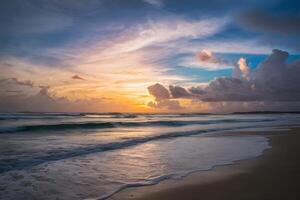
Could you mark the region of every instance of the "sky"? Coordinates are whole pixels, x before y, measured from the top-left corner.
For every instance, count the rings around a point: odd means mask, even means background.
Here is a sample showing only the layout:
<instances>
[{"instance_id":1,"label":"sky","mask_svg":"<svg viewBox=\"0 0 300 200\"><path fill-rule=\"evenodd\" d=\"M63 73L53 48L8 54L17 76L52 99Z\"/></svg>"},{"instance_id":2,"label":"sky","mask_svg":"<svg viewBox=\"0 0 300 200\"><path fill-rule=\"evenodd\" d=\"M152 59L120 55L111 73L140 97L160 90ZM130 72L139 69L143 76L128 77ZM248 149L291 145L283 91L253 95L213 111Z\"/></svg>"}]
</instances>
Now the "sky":
<instances>
[{"instance_id":1,"label":"sky","mask_svg":"<svg viewBox=\"0 0 300 200\"><path fill-rule=\"evenodd\" d=\"M231 0L212 0L208 1L196 0L175 1L171 0L44 0L5 0L0 2L0 112L19 112L23 111L40 112L202 112L225 113L245 111L300 111L300 2L296 0L247 0L243 1Z\"/></svg>"}]
</instances>

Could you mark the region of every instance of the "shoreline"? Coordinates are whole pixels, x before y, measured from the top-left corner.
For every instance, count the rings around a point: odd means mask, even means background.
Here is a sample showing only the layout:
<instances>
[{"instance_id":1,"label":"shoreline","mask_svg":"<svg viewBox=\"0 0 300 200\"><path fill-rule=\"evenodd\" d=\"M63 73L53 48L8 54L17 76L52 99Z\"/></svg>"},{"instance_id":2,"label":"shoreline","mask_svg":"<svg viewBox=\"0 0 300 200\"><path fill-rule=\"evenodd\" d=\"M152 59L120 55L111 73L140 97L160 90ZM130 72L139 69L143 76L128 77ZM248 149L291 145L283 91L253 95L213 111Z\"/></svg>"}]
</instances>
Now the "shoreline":
<instances>
[{"instance_id":1,"label":"shoreline","mask_svg":"<svg viewBox=\"0 0 300 200\"><path fill-rule=\"evenodd\" d=\"M225 135L231 136L236 135L244 136L255 135L261 135L268 138L271 148L266 149L263 154L255 158L237 161L231 164L213 167L211 170L195 172L190 174L182 179L178 180L169 180L163 181L155 185L138 187L128 188L108 198L112 200L119 200L123 199L128 200L156 200L202 199L212 200L228 199L232 200L237 199L300 199L300 191L297 190L297 184L300 185L300 172L296 171L300 168L300 162L297 158L297 155L300 155L300 128L292 128L289 130L283 129L258 132L254 131L232 132L226 132Z\"/></svg>"}]
</instances>

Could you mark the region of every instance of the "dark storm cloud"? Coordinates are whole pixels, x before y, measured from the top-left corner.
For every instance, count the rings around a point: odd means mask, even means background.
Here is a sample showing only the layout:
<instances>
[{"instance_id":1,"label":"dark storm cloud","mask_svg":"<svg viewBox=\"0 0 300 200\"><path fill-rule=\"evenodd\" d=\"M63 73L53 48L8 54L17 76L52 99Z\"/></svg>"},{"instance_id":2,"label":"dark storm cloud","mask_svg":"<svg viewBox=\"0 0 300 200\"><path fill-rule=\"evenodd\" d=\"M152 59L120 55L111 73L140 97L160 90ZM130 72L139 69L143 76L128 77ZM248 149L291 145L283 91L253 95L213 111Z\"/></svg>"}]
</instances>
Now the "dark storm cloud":
<instances>
[{"instance_id":1,"label":"dark storm cloud","mask_svg":"<svg viewBox=\"0 0 300 200\"><path fill-rule=\"evenodd\" d=\"M251 29L255 31L270 33L281 34L285 35L294 34L300 34L300 14L298 15L289 15L285 14L281 15L278 15L278 13L269 13L261 11L254 11L250 12L247 12L242 14L239 18L240 23L247 28Z\"/></svg>"},{"instance_id":2,"label":"dark storm cloud","mask_svg":"<svg viewBox=\"0 0 300 200\"><path fill-rule=\"evenodd\" d=\"M218 78L211 82L205 90L207 93L204 95L200 95L199 98L208 101L300 101L300 88L299 90L300 81L297 74L300 74L300 62L299 60L292 63L287 63L289 53L278 50L273 50L273 53L254 70L246 73L249 75L230 78Z\"/></svg>"},{"instance_id":3,"label":"dark storm cloud","mask_svg":"<svg viewBox=\"0 0 300 200\"><path fill-rule=\"evenodd\" d=\"M174 98L180 98L184 97L186 98L192 95L189 93L188 92L185 88L178 86L174 86L170 85L169 88L171 95Z\"/></svg>"},{"instance_id":4,"label":"dark storm cloud","mask_svg":"<svg viewBox=\"0 0 300 200\"><path fill-rule=\"evenodd\" d=\"M239 63L234 71L234 77L223 77L217 78L204 87L198 86L187 89L179 86L170 86L170 90L171 96L164 96L169 99L176 98L191 98L196 100L212 102L225 101L241 101L245 102L254 101L295 102L300 101L300 87L299 89L300 81L299 77L300 71L300 60L290 63L286 63L289 55L287 52L275 49L269 57L261 63L259 65L255 70L250 71L244 60L240 59ZM164 88L164 92L167 93L166 88L160 84L156 84ZM161 93L153 93L149 93L154 96ZM148 87L152 89L152 86Z\"/></svg>"},{"instance_id":5,"label":"dark storm cloud","mask_svg":"<svg viewBox=\"0 0 300 200\"><path fill-rule=\"evenodd\" d=\"M281 0L277 1L266 1L264 6L252 7L247 9L241 10L235 14L233 18L237 24L244 30L251 34L256 35L257 42L272 47L288 49L298 53L300 50L300 39L298 36L300 33L300 2L296 0Z\"/></svg>"}]
</instances>

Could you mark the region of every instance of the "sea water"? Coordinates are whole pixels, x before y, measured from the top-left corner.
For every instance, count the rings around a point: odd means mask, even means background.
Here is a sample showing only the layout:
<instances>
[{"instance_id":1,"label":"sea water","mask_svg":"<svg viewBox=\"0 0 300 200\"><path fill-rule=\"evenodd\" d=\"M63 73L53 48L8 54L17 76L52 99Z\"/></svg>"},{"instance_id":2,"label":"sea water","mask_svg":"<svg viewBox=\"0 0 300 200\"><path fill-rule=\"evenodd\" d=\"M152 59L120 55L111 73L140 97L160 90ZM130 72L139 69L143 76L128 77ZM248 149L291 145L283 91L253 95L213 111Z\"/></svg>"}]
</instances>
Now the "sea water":
<instances>
[{"instance_id":1,"label":"sea water","mask_svg":"<svg viewBox=\"0 0 300 200\"><path fill-rule=\"evenodd\" d=\"M160 114L82 113L1 113L0 118L0 199L104 199L125 188L155 184L167 179L179 179L193 172L203 170L209 170L215 166L234 163L234 161L257 157L266 149L270 147L267 138L261 135L253 136L222 136L222 131L232 131L256 128L280 127L298 125L300 121L300 114L244 114L236 115L188 114Z\"/></svg>"}]
</instances>

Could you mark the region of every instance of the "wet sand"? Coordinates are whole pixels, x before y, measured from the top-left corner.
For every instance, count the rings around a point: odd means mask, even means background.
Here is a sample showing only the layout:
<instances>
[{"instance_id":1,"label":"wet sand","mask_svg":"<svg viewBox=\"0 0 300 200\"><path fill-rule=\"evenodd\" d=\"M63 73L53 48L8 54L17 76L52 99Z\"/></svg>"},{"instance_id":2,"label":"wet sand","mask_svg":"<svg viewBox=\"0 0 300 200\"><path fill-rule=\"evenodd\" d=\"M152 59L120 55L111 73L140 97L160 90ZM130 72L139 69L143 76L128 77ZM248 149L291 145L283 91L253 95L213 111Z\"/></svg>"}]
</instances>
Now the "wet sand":
<instances>
[{"instance_id":1,"label":"wet sand","mask_svg":"<svg viewBox=\"0 0 300 200\"><path fill-rule=\"evenodd\" d=\"M211 170L194 173L181 180L175 180L164 181L156 185L137 188L130 188L125 190L110 198L114 200L124 199L147 200L197 200L201 199L208 200L270 200L300 200L300 128L294 128L290 130L284 130L265 132L226 133L230 138L230 135L249 135L253 134L258 135L265 135L269 138L272 148L266 150L262 155L257 158L249 160L239 161L231 165L223 166L218 166Z\"/></svg>"}]
</instances>

